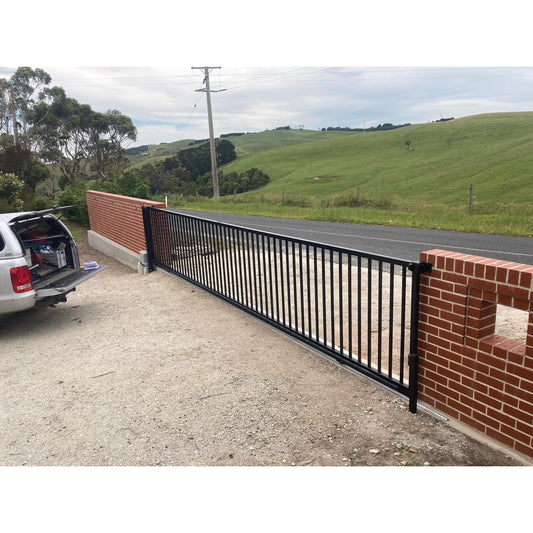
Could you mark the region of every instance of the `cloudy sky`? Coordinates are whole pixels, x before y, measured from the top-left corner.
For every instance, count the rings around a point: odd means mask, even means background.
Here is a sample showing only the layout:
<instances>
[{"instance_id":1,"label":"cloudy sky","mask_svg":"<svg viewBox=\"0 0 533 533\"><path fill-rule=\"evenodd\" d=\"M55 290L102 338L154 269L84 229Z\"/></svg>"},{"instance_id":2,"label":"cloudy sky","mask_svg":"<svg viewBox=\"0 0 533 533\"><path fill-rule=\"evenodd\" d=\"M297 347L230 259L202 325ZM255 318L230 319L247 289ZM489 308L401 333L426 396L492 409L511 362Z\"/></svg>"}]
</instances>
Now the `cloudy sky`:
<instances>
[{"instance_id":1,"label":"cloudy sky","mask_svg":"<svg viewBox=\"0 0 533 533\"><path fill-rule=\"evenodd\" d=\"M310 2L271 0L268 5L236 0L174 3L153 0L149 3L94 0L89 4L52 0L46 3L28 0L22 33L19 24L3 25L4 45L0 67L0 76L8 76L20 65L44 68L52 77L52 84L62 86L68 95L100 112L114 108L131 117L139 132L136 145L208 137L206 95L196 90L202 88L203 73L190 67L221 66L211 71L212 104L215 134L261 131L287 125L316 129L331 126L368 127L385 122L416 123L489 112L533 110L533 66L529 28L533 7L521 0L509 0L504 4L490 0L448 0L445 4L416 0L405 3L389 0L368 2L333 0L321 5ZM3 7L4 20L19 20L16 2Z\"/></svg>"},{"instance_id":2,"label":"cloudy sky","mask_svg":"<svg viewBox=\"0 0 533 533\"><path fill-rule=\"evenodd\" d=\"M314 130L329 126L370 127L389 121L396 124L428 122L446 117L458 117L480 113L510 111L533 111L533 68L467 67L237 67L214 65L222 68L210 70L211 96L215 135L233 132L255 132L287 125ZM44 68L52 77L52 85L62 86L68 95L100 112L114 108L131 117L138 130L138 140L131 145L155 144L189 138L208 138L206 94L197 90L203 88L204 71L185 67L61 67L33 64L29 66ZM13 68L0 68L0 76L9 76Z\"/></svg>"}]
</instances>

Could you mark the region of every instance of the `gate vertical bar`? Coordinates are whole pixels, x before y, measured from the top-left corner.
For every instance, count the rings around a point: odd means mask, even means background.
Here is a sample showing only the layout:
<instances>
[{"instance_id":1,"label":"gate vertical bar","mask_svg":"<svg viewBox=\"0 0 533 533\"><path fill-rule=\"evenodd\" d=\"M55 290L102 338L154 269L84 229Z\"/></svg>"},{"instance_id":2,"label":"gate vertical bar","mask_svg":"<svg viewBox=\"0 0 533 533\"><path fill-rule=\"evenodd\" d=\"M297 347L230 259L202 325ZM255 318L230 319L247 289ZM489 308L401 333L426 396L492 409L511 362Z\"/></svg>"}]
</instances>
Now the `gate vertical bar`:
<instances>
[{"instance_id":1,"label":"gate vertical bar","mask_svg":"<svg viewBox=\"0 0 533 533\"><path fill-rule=\"evenodd\" d=\"M311 295L311 287L310 278L311 274L310 257L310 248L309 244L306 244L306 270L307 276L306 274L307 288L307 301L308 323L308 334L309 338L312 338L312 318Z\"/></svg>"},{"instance_id":2,"label":"gate vertical bar","mask_svg":"<svg viewBox=\"0 0 533 533\"><path fill-rule=\"evenodd\" d=\"M293 276L293 280L292 287L293 285L294 305L294 329L298 332L298 301L297 278L296 258L295 249L295 243L293 240L292 245L292 260Z\"/></svg>"},{"instance_id":3,"label":"gate vertical bar","mask_svg":"<svg viewBox=\"0 0 533 533\"><path fill-rule=\"evenodd\" d=\"M377 309L378 313L377 332L378 337L377 348L377 364L378 372L381 372L382 364L382 358L383 332L382 328L383 312L383 263L380 259L378 262L378 302Z\"/></svg>"},{"instance_id":4,"label":"gate vertical bar","mask_svg":"<svg viewBox=\"0 0 533 533\"><path fill-rule=\"evenodd\" d=\"M402 275L401 298L401 327L400 350L400 381L403 382L404 378L404 373L405 359L404 355L405 351L405 345L406 337L405 333L406 321L406 296L407 288L406 290L407 274L407 267L403 266L402 269Z\"/></svg>"},{"instance_id":5,"label":"gate vertical bar","mask_svg":"<svg viewBox=\"0 0 533 533\"><path fill-rule=\"evenodd\" d=\"M418 370L419 363L418 356L418 332L420 288L420 276L421 272L431 272L431 265L428 263L411 263L408 268L412 273L411 313L410 350L408 358L409 370L409 411L413 413L417 413Z\"/></svg>"},{"instance_id":6,"label":"gate vertical bar","mask_svg":"<svg viewBox=\"0 0 533 533\"><path fill-rule=\"evenodd\" d=\"M299 269L300 291L301 318L301 333L304 334L305 330L305 314L304 291L304 285L303 266L303 262L302 243L298 243L299 257Z\"/></svg>"},{"instance_id":7,"label":"gate vertical bar","mask_svg":"<svg viewBox=\"0 0 533 533\"><path fill-rule=\"evenodd\" d=\"M349 337L348 346L348 351L350 359L353 358L353 351L352 328L352 318L353 320L352 312L353 314L352 307L352 255L350 252L347 257L348 267L348 333Z\"/></svg>"},{"instance_id":8,"label":"gate vertical bar","mask_svg":"<svg viewBox=\"0 0 533 533\"><path fill-rule=\"evenodd\" d=\"M319 316L319 302L318 279L318 269L317 256L318 254L316 245L314 245L313 250L313 262L314 286L314 297L315 319L315 338L316 342L319 342L319 333L320 329Z\"/></svg>"},{"instance_id":9,"label":"gate vertical bar","mask_svg":"<svg viewBox=\"0 0 533 533\"><path fill-rule=\"evenodd\" d=\"M330 282L329 286L330 292L330 303L331 317L330 321L331 329L330 327L331 337L331 347L334 351L335 347L335 295L334 272L334 260L333 256L334 252L331 248L329 251L329 260Z\"/></svg>"},{"instance_id":10,"label":"gate vertical bar","mask_svg":"<svg viewBox=\"0 0 533 533\"><path fill-rule=\"evenodd\" d=\"M358 257L357 260L357 359L358 363L361 363L362 341L362 289L361 285L362 277L361 257Z\"/></svg>"},{"instance_id":11,"label":"gate vertical bar","mask_svg":"<svg viewBox=\"0 0 533 533\"><path fill-rule=\"evenodd\" d=\"M390 291L389 296L389 325L388 348L388 376L392 378L393 358L393 348L394 316L394 305L395 283L395 276L394 278L395 269L394 265L390 264L389 266L390 270L389 275L389 287Z\"/></svg>"},{"instance_id":12,"label":"gate vertical bar","mask_svg":"<svg viewBox=\"0 0 533 533\"><path fill-rule=\"evenodd\" d=\"M344 327L344 323L343 316L344 318L343 299L343 282L342 273L343 255L340 251L338 254L339 261L338 278L338 282L339 292L338 290L339 298L339 328L340 332L339 337L339 343L340 353L343 354L344 352L344 333L343 329Z\"/></svg>"}]
</instances>

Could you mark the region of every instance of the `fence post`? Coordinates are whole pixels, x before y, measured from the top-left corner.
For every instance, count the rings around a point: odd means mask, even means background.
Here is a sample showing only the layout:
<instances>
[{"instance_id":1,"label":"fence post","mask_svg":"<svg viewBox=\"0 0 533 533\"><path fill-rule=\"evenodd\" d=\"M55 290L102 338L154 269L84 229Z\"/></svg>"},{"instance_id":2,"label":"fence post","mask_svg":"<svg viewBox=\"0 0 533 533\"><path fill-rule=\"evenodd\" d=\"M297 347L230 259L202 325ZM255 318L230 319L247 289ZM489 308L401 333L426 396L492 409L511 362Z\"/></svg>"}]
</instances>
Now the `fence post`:
<instances>
[{"instance_id":1,"label":"fence post","mask_svg":"<svg viewBox=\"0 0 533 533\"><path fill-rule=\"evenodd\" d=\"M417 412L418 372L419 361L418 354L418 333L420 289L420 274L423 272L427 273L431 272L431 263L411 263L408 268L412 273L411 305L410 347L408 356L409 374L409 410L412 414Z\"/></svg>"},{"instance_id":2,"label":"fence post","mask_svg":"<svg viewBox=\"0 0 533 533\"><path fill-rule=\"evenodd\" d=\"M148 262L148 269L151 273L154 269L153 263L154 259L154 254L152 232L150 215L149 211L150 207L142 206L143 223L144 227L146 246L147 246Z\"/></svg>"}]
</instances>

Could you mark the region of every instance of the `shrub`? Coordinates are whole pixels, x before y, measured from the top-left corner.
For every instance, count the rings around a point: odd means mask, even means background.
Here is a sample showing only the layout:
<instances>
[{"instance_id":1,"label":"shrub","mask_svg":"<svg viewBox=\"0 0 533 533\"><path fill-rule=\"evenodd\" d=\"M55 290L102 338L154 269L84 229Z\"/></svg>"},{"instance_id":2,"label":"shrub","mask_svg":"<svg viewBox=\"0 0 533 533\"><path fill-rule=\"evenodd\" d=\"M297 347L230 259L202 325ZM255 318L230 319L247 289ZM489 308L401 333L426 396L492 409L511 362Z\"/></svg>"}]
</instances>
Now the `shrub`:
<instances>
[{"instance_id":1,"label":"shrub","mask_svg":"<svg viewBox=\"0 0 533 533\"><path fill-rule=\"evenodd\" d=\"M22 196L24 184L15 174L0 172L0 212L21 211L23 210L24 204Z\"/></svg>"},{"instance_id":2,"label":"shrub","mask_svg":"<svg viewBox=\"0 0 533 533\"><path fill-rule=\"evenodd\" d=\"M79 205L78 209L65 212L65 218L81 224L89 228L89 220L86 195L86 188L85 184L81 182L67 187L58 195L58 202L60 206L71 205Z\"/></svg>"},{"instance_id":3,"label":"shrub","mask_svg":"<svg viewBox=\"0 0 533 533\"><path fill-rule=\"evenodd\" d=\"M54 206L55 202L52 200L36 195L35 194L32 198L31 203L31 210L39 211L40 210L48 209Z\"/></svg>"}]
</instances>

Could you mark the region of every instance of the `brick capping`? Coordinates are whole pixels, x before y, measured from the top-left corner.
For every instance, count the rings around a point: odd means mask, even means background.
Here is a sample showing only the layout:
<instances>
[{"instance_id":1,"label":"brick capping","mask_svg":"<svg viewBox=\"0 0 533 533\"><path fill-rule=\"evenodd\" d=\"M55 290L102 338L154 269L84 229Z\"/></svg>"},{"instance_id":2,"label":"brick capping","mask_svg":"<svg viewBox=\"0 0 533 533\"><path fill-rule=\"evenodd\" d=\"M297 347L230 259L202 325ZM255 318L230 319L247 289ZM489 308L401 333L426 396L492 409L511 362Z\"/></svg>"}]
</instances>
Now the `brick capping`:
<instances>
[{"instance_id":1,"label":"brick capping","mask_svg":"<svg viewBox=\"0 0 533 533\"><path fill-rule=\"evenodd\" d=\"M164 210L166 204L145 199L140 199L97 191L90 190L86 192L89 215L90 227L92 231L112 241L137 254L142 250L146 250L142 212L142 206L153 206Z\"/></svg>"},{"instance_id":2,"label":"brick capping","mask_svg":"<svg viewBox=\"0 0 533 533\"><path fill-rule=\"evenodd\" d=\"M421 274L419 338L419 400L470 426L523 454L533 457L533 266L437 249L420 253L420 261L432 263L432 272ZM528 312L527 334L525 343L496 334L496 311L498 304Z\"/></svg>"}]
</instances>

